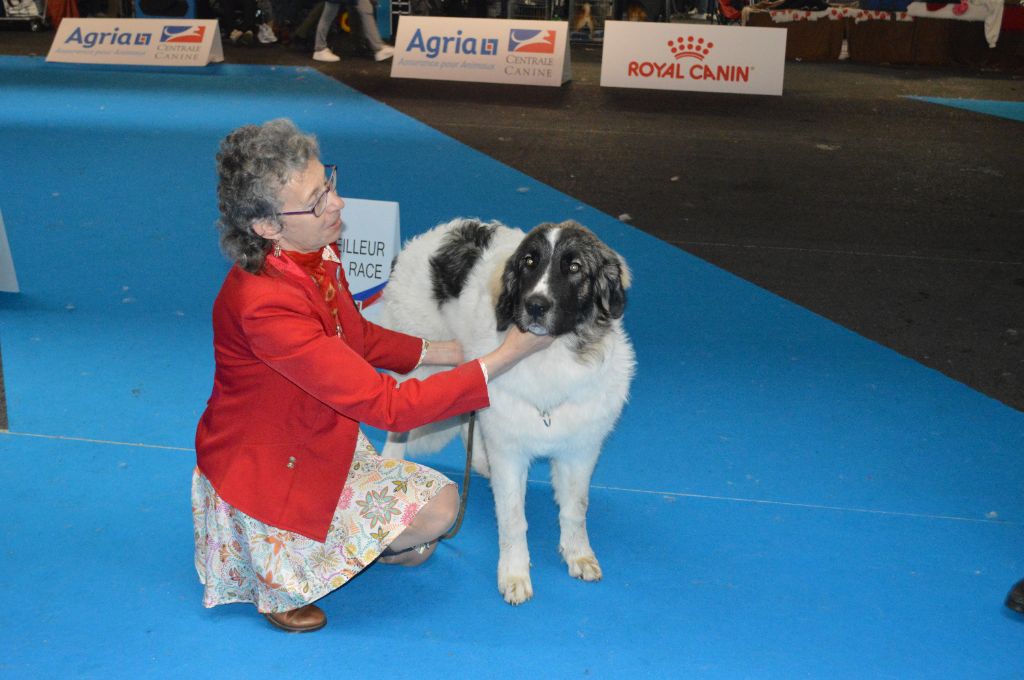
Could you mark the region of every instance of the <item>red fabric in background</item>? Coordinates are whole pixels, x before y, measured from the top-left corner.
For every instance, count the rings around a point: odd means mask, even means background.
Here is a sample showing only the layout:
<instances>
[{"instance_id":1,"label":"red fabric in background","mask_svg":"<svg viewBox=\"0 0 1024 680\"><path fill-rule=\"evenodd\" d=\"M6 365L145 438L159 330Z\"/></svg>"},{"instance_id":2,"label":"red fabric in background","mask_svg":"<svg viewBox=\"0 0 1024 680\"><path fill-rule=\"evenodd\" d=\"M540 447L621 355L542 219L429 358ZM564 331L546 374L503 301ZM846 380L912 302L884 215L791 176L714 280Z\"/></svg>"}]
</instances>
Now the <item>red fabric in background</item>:
<instances>
[{"instance_id":1,"label":"red fabric in background","mask_svg":"<svg viewBox=\"0 0 1024 680\"><path fill-rule=\"evenodd\" d=\"M56 31L62 19L67 17L78 18L80 15L77 5L77 0L50 0L47 4L47 14L51 24Z\"/></svg>"},{"instance_id":2,"label":"red fabric in background","mask_svg":"<svg viewBox=\"0 0 1024 680\"><path fill-rule=\"evenodd\" d=\"M1005 5L1001 27L1001 31L1024 31L1024 6L1016 5Z\"/></svg>"}]
</instances>

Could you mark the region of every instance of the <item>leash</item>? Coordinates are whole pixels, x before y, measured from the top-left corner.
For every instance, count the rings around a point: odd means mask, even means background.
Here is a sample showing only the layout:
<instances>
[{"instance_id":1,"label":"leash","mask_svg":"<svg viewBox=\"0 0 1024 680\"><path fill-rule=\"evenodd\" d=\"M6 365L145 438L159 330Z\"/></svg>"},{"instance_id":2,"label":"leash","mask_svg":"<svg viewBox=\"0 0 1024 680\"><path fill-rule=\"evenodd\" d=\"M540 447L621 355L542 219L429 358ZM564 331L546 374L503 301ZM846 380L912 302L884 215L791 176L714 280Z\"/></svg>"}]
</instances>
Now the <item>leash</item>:
<instances>
[{"instance_id":1,"label":"leash","mask_svg":"<svg viewBox=\"0 0 1024 680\"><path fill-rule=\"evenodd\" d=\"M467 505L470 482L476 413L474 410L470 415L468 429L468 437L466 445L466 459L463 483L460 498L460 506L456 521L452 529L437 539L438 541L451 539L458 533L461 527Z\"/></svg>"},{"instance_id":2,"label":"leash","mask_svg":"<svg viewBox=\"0 0 1024 680\"><path fill-rule=\"evenodd\" d=\"M447 532L434 540L397 551L386 548L380 555L390 557L412 551L416 551L421 554L437 542L454 538L460 530L464 517L467 505L471 473L475 424L476 412L472 411L470 415L468 430L468 437L466 445L466 460L463 483L460 498L460 505L456 521L452 528Z\"/></svg>"}]
</instances>

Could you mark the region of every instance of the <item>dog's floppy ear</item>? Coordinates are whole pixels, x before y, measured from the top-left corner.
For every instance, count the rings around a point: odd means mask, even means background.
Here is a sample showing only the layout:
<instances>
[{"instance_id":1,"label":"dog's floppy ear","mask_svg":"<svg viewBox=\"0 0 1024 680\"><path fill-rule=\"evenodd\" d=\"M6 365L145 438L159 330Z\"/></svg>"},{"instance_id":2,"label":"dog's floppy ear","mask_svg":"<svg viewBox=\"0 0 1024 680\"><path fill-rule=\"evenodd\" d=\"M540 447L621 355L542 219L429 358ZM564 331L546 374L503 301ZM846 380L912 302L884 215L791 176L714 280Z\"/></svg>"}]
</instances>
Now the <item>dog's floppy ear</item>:
<instances>
[{"instance_id":1,"label":"dog's floppy ear","mask_svg":"<svg viewBox=\"0 0 1024 680\"><path fill-rule=\"evenodd\" d=\"M495 308L498 332L506 330L515 321L515 311L520 294L519 277L517 271L518 251L510 256L506 262L500 281L500 291Z\"/></svg>"},{"instance_id":2,"label":"dog's floppy ear","mask_svg":"<svg viewBox=\"0 0 1024 680\"><path fill-rule=\"evenodd\" d=\"M624 259L609 248L604 248L602 253L603 259L595 281L595 289L599 309L602 315L610 319L621 318L624 312L626 301L626 292L631 282L631 273Z\"/></svg>"}]
</instances>

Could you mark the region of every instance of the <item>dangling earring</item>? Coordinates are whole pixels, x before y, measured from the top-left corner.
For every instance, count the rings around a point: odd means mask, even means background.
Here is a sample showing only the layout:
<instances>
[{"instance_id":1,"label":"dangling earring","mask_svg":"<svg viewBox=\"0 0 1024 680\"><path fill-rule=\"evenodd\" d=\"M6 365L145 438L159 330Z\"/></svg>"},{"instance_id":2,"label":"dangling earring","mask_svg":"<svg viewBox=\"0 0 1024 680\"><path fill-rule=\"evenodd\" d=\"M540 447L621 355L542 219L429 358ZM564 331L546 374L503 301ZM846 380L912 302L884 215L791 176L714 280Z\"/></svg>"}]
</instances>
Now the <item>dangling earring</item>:
<instances>
[{"instance_id":1,"label":"dangling earring","mask_svg":"<svg viewBox=\"0 0 1024 680\"><path fill-rule=\"evenodd\" d=\"M274 244L273 252L274 256L280 258L281 256L281 249L279 241L275 241Z\"/></svg>"}]
</instances>

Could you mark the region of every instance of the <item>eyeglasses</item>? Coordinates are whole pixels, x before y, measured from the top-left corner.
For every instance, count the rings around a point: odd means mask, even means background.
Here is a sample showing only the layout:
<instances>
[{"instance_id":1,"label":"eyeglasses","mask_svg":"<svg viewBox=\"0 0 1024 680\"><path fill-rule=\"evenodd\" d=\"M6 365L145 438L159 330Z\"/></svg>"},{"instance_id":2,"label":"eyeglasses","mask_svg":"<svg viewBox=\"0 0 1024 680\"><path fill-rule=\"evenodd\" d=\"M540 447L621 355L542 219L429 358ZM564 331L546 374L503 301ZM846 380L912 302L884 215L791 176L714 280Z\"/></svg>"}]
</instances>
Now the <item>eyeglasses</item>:
<instances>
[{"instance_id":1,"label":"eyeglasses","mask_svg":"<svg viewBox=\"0 0 1024 680\"><path fill-rule=\"evenodd\" d=\"M277 213L280 215L302 215L311 214L316 217L320 217L325 211L330 193L336 190L337 182L337 165L325 165L326 181L326 187L313 204L311 208L299 211L288 211Z\"/></svg>"}]
</instances>

